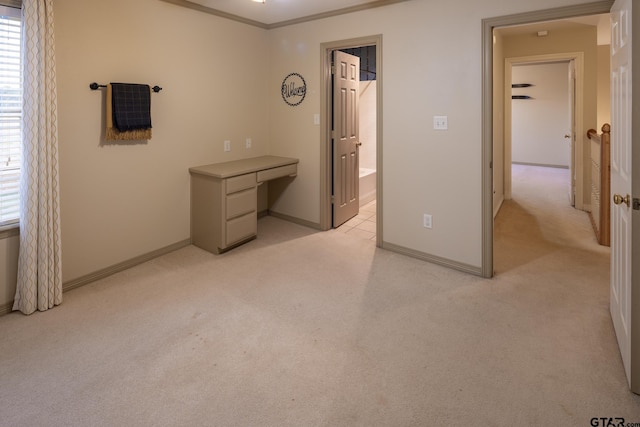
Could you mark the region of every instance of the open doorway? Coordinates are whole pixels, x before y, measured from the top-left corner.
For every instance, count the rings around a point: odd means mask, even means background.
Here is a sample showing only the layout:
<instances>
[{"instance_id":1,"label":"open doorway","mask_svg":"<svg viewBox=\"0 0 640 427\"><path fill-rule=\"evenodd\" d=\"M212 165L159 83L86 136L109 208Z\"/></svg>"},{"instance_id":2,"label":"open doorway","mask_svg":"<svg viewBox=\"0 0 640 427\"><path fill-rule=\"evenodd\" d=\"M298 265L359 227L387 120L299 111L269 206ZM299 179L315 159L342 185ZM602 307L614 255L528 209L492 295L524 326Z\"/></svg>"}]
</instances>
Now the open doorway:
<instances>
[{"instance_id":1,"label":"open doorway","mask_svg":"<svg viewBox=\"0 0 640 427\"><path fill-rule=\"evenodd\" d=\"M504 175L511 171L505 170L504 159L505 153L504 148L505 118L504 113L505 83L505 56L501 39L494 34L494 30L517 26L524 26L558 24L562 21L574 23L592 16L609 13L613 1L602 1L562 8L542 10L534 12L484 19L482 23L483 71L483 87L482 120L483 124L482 175L483 200L482 205L482 246L482 277L492 277L494 273L494 219L504 198L505 192L505 184ZM547 42L547 46L553 45L552 38L538 37L538 30L544 33L545 29L541 28L536 31L529 31L528 38L538 45L535 53L521 54L520 56L542 54L539 41ZM565 47L560 52L578 51L581 49L570 49ZM586 67L596 66L596 62L587 62ZM583 124L588 126L592 119ZM577 132L581 133L583 129L577 128ZM591 183L583 181L585 186Z\"/></svg>"},{"instance_id":2,"label":"open doorway","mask_svg":"<svg viewBox=\"0 0 640 427\"><path fill-rule=\"evenodd\" d=\"M382 35L325 43L321 47L323 80L322 78L321 121L321 221L321 229L328 230L337 226L340 222L334 222L334 172L336 168L334 157L334 114L332 68L335 51L345 52L360 59L358 107L359 138L357 142L358 148L358 159L357 204L360 211L353 220L347 222L345 226L352 229L353 233L376 241L377 246L381 246L382 238L382 130Z\"/></svg>"},{"instance_id":3,"label":"open doorway","mask_svg":"<svg viewBox=\"0 0 640 427\"><path fill-rule=\"evenodd\" d=\"M575 62L579 63L578 69L582 70L583 52L572 54L510 58L505 60L504 97L504 149L502 153L504 169L504 196L495 213L494 232L494 274L514 274L524 271L539 260L570 252L574 248L582 248L587 253L608 254L607 248L599 248L587 212L583 211L583 197L581 190L576 197L576 188L582 190L583 168L583 150L576 150L576 139L582 147L582 135L575 130L582 127L583 108L576 108L576 99L583 100L582 91L577 97L575 87L582 88L582 72L576 82ZM581 119L576 127L576 116ZM577 199L581 204L575 208Z\"/></svg>"},{"instance_id":4,"label":"open doorway","mask_svg":"<svg viewBox=\"0 0 640 427\"><path fill-rule=\"evenodd\" d=\"M574 221L589 223L588 216L591 206L591 165L585 129L596 125L598 96L596 84L598 71L598 23L608 20L607 15L595 15L578 20L562 20L494 29L494 89L501 88L502 92L495 90L493 95L505 101L501 104L494 99L494 135L499 127L504 132L494 140L494 183L496 190L494 201L494 218L505 206L511 211L519 209L522 214L535 216L535 223L544 231L546 225L566 221L564 229L570 230ZM495 256L512 254L496 246L503 242L504 233L495 231ZM576 244L571 236L567 235L555 243ZM540 205L557 203L556 207L544 213ZM496 270L510 264L496 259ZM595 237L586 226L586 238ZM562 233L552 233L552 241ZM495 120L503 114L503 121ZM525 236L524 228L520 227L521 233ZM517 195L516 188L523 192ZM524 203L536 199L532 204ZM579 212L572 212L571 206ZM505 68L496 73L499 67Z\"/></svg>"},{"instance_id":5,"label":"open doorway","mask_svg":"<svg viewBox=\"0 0 640 427\"><path fill-rule=\"evenodd\" d=\"M355 162L357 165L354 171L355 182L353 186L357 194L354 198L354 207L348 215L338 218L335 213L339 209L336 204L338 200L337 194L345 191L336 191L340 188L336 181L337 159L334 152L334 204L333 227L344 233L366 239L375 240L377 224L376 209L377 205L376 196L376 175L377 167L376 160L377 156L376 141L377 135L376 131L377 125L376 115L377 111L377 70L376 45L372 45L353 48L341 49L333 54L337 56L339 51L342 58L345 53L353 58L358 58L359 67L357 87L356 118L357 131L356 156ZM336 130L339 126L334 118L334 151L336 142ZM334 94L334 117L336 117L335 109L340 107L341 102L336 102ZM334 88L338 83L334 81ZM334 69L336 63L334 58Z\"/></svg>"},{"instance_id":6,"label":"open doorway","mask_svg":"<svg viewBox=\"0 0 640 427\"><path fill-rule=\"evenodd\" d=\"M565 184L568 203L577 209L589 211L589 204L585 202L584 190L586 177L585 162L584 141L587 137L576 129L584 128L583 106L584 102L583 84L584 78L584 52L549 54L505 59L504 82L504 136L501 156L503 175L497 179L503 181L503 191L497 195L508 201L513 197L512 184L512 164L521 164L564 168L569 170ZM496 205L496 215L500 205Z\"/></svg>"},{"instance_id":7,"label":"open doorway","mask_svg":"<svg viewBox=\"0 0 640 427\"><path fill-rule=\"evenodd\" d=\"M359 123L359 141L360 145L359 152L359 206L362 207L376 200L377 140L377 60L375 45L354 48L340 49L341 51L360 58L359 103L358 119Z\"/></svg>"},{"instance_id":8,"label":"open doorway","mask_svg":"<svg viewBox=\"0 0 640 427\"><path fill-rule=\"evenodd\" d=\"M552 256L563 248L584 246L589 249L590 234L588 214L574 208L577 186L581 191L583 174L582 150L576 150L576 144L582 145L582 135L577 135L576 128L582 128L583 108L576 108L577 100L582 106L583 52L509 57L504 62L504 201L496 214L494 238L495 274L520 271L540 259ZM581 192L576 199L583 201ZM576 95L575 87L581 90Z\"/></svg>"},{"instance_id":9,"label":"open doorway","mask_svg":"<svg viewBox=\"0 0 640 427\"><path fill-rule=\"evenodd\" d=\"M573 85L571 73L571 61L563 60L556 62L520 63L511 65L512 84L511 107L511 163L535 165L568 169L572 167L571 133L575 133L575 126L572 119L574 107L573 97L570 91Z\"/></svg>"}]
</instances>

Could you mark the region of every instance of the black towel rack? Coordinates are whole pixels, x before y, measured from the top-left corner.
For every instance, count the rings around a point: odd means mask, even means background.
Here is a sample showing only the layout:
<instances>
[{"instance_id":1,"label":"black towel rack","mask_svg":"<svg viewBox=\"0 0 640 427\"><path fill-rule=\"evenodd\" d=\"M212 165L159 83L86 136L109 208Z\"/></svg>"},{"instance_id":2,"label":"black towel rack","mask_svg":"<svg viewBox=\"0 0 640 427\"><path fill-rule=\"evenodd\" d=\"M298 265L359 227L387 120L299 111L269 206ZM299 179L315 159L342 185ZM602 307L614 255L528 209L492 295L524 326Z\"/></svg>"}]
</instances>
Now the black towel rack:
<instances>
[{"instance_id":1,"label":"black towel rack","mask_svg":"<svg viewBox=\"0 0 640 427\"><path fill-rule=\"evenodd\" d=\"M96 90L100 88L106 88L107 86L108 85L104 85L94 82L89 85L89 86L91 90ZM160 87L156 85L157 86L152 87L151 89L156 93L160 92L162 89L162 87Z\"/></svg>"}]
</instances>

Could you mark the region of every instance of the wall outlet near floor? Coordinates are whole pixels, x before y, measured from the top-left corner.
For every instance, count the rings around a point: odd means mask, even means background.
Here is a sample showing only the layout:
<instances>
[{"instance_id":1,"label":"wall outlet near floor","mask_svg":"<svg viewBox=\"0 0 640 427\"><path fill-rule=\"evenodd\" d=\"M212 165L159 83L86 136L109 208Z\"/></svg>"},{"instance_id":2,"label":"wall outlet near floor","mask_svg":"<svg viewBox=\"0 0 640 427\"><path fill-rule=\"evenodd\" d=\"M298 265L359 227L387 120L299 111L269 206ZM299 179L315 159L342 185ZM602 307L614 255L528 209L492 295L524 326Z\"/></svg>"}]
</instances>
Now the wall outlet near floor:
<instances>
[{"instance_id":1,"label":"wall outlet near floor","mask_svg":"<svg viewBox=\"0 0 640 427\"><path fill-rule=\"evenodd\" d=\"M425 228L432 229L432 215L428 214L424 214L423 219L423 225Z\"/></svg>"},{"instance_id":2,"label":"wall outlet near floor","mask_svg":"<svg viewBox=\"0 0 640 427\"><path fill-rule=\"evenodd\" d=\"M246 149L250 149L252 146L252 139L250 138L246 138L245 145Z\"/></svg>"},{"instance_id":3,"label":"wall outlet near floor","mask_svg":"<svg viewBox=\"0 0 640 427\"><path fill-rule=\"evenodd\" d=\"M224 151L227 152L231 151L231 141L229 140L225 140L224 143Z\"/></svg>"}]
</instances>

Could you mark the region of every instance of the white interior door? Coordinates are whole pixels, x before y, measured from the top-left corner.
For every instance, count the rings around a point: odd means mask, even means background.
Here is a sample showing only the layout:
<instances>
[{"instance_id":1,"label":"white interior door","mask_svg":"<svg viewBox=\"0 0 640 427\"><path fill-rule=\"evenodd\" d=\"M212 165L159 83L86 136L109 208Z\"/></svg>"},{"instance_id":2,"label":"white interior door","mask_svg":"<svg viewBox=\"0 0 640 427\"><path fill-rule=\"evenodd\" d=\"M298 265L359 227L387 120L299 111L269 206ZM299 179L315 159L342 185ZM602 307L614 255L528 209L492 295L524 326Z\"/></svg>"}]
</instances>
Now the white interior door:
<instances>
[{"instance_id":1,"label":"white interior door","mask_svg":"<svg viewBox=\"0 0 640 427\"><path fill-rule=\"evenodd\" d=\"M576 73L575 60L570 60L568 69L569 85L569 126L570 130L567 138L568 144L570 172L570 179L568 184L569 198L570 204L575 207L576 183L577 179L576 174L576 110Z\"/></svg>"},{"instance_id":2,"label":"white interior door","mask_svg":"<svg viewBox=\"0 0 640 427\"><path fill-rule=\"evenodd\" d=\"M632 0L616 0L611 12L612 29L611 52L611 71L612 75L611 106L612 129L611 134L611 193L613 197L611 204L611 265L610 310L625 370L630 387L632 383L632 334L631 327L632 315L631 274L632 268L631 259L632 231L631 210L632 146L632 53L631 49L632 21Z\"/></svg>"},{"instance_id":3,"label":"white interior door","mask_svg":"<svg viewBox=\"0 0 640 427\"><path fill-rule=\"evenodd\" d=\"M337 227L355 216L359 213L359 88L360 58L340 51L334 51L333 129L333 226Z\"/></svg>"}]
</instances>

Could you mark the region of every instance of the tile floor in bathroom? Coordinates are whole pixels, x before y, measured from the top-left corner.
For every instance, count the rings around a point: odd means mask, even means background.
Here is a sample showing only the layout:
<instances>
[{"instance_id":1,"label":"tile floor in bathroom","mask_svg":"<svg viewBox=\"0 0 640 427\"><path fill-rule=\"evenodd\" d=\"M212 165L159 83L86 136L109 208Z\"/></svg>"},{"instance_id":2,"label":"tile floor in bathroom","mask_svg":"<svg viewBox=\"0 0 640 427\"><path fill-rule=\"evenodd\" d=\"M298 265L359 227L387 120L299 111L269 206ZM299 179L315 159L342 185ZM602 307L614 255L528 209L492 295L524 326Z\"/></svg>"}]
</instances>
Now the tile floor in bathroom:
<instances>
[{"instance_id":1,"label":"tile floor in bathroom","mask_svg":"<svg viewBox=\"0 0 640 427\"><path fill-rule=\"evenodd\" d=\"M376 238L376 200L374 200L360 207L359 214L336 229L338 231L354 236L366 239L375 240Z\"/></svg>"}]
</instances>

